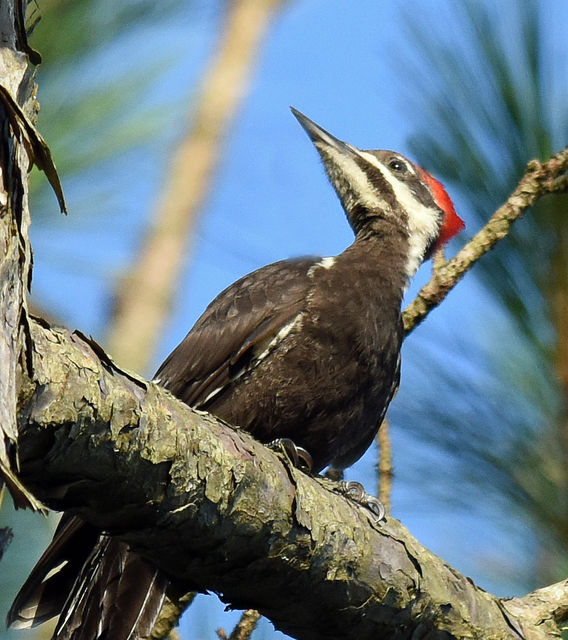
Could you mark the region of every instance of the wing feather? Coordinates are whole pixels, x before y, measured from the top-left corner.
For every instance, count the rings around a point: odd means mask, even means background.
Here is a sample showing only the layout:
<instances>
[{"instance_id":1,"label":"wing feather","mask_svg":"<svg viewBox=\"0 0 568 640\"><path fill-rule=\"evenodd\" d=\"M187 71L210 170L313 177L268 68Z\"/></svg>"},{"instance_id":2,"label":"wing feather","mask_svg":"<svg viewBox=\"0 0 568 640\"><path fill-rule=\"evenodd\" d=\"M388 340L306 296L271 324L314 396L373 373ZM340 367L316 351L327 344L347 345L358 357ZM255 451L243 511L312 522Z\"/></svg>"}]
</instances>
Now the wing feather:
<instances>
[{"instance_id":1,"label":"wing feather","mask_svg":"<svg viewBox=\"0 0 568 640\"><path fill-rule=\"evenodd\" d=\"M7 616L7 624L13 628L25 628L34 627L59 614L76 578L77 574L89 555L100 533L83 521L68 514L63 514L54 535L52 542L38 561L16 597Z\"/></svg>"},{"instance_id":2,"label":"wing feather","mask_svg":"<svg viewBox=\"0 0 568 640\"><path fill-rule=\"evenodd\" d=\"M311 285L310 270L320 259L309 257L274 263L252 273L231 285L216 297L176 349L169 355L155 375L155 380L185 402L191 406L200 407L217 392L228 385L236 376L255 364L255 357L262 353L273 338L303 310Z\"/></svg>"}]
</instances>

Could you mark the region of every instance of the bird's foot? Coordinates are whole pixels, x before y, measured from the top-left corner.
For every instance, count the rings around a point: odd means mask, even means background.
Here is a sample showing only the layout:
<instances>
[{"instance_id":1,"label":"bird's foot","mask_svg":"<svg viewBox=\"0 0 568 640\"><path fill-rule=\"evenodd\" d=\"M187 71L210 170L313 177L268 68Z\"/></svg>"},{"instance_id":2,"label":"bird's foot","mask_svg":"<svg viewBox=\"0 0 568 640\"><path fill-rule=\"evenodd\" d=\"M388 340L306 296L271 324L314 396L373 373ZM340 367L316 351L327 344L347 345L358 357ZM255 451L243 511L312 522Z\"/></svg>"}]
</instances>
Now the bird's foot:
<instances>
[{"instance_id":1,"label":"bird's foot","mask_svg":"<svg viewBox=\"0 0 568 640\"><path fill-rule=\"evenodd\" d=\"M270 442L267 446L274 451L283 451L293 465L297 468L307 473L311 472L313 465L312 457L306 449L297 445L290 438L279 438Z\"/></svg>"},{"instance_id":2,"label":"bird's foot","mask_svg":"<svg viewBox=\"0 0 568 640\"><path fill-rule=\"evenodd\" d=\"M384 506L380 500L370 494L366 493L363 487L360 483L352 481L348 482L342 481L337 484L338 492L345 496L354 502L364 507L370 511L374 519L377 524L385 519L386 511Z\"/></svg>"}]
</instances>

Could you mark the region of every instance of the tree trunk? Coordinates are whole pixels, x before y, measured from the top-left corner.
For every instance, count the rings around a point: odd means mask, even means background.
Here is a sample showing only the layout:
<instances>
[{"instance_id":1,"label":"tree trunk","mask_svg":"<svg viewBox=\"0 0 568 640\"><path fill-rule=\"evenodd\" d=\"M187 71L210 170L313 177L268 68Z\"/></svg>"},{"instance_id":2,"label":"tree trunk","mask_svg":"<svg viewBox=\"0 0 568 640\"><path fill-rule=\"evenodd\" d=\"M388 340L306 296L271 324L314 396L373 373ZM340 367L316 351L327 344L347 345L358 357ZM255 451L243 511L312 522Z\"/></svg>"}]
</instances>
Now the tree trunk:
<instances>
[{"instance_id":1,"label":"tree trunk","mask_svg":"<svg viewBox=\"0 0 568 640\"><path fill-rule=\"evenodd\" d=\"M16 506L20 507L29 505L39 509L39 503L22 485L15 474L17 467L17 372L25 357L27 334L26 289L31 277L31 251L28 239L29 218L27 173L31 163L31 149L27 142L21 119L36 111L35 86L29 72L25 48L26 38L22 28L25 6L23 2L0 2L0 39L3 45L0 49L0 201L0 452L0 470L11 490Z\"/></svg>"}]
</instances>

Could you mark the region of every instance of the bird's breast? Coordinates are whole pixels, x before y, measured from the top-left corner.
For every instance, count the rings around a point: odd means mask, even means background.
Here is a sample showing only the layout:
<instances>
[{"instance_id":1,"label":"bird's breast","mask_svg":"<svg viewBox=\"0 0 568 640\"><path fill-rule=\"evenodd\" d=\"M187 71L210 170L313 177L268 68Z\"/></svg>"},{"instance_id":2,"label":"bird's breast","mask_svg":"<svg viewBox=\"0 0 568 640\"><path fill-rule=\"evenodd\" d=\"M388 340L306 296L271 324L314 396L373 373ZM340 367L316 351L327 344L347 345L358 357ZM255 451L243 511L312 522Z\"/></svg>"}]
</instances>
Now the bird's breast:
<instances>
[{"instance_id":1,"label":"bird's breast","mask_svg":"<svg viewBox=\"0 0 568 640\"><path fill-rule=\"evenodd\" d=\"M339 291L332 281L324 284L320 283L310 295L304 310L280 330L278 338L267 344L254 368L236 380L229 392L215 399L208 409L230 422L246 429L262 441L268 442L280 437L290 438L297 444L307 449L313 457L315 469L319 470L334 460L351 462L363 453L378 428L392 394L393 384L398 384L398 358L401 340L399 303L394 300L388 306L385 296L373 301L370 288L353 287Z\"/></svg>"}]
</instances>

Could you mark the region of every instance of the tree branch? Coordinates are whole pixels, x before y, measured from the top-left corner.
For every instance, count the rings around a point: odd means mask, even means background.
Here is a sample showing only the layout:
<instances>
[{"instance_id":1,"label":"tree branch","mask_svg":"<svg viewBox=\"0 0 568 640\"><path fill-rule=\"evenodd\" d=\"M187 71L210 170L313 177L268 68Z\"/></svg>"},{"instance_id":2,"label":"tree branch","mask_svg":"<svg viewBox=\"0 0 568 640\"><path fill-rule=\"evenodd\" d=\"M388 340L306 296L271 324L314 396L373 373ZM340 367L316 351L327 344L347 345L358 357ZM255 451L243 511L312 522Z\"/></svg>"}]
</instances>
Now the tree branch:
<instances>
[{"instance_id":1,"label":"tree branch","mask_svg":"<svg viewBox=\"0 0 568 640\"><path fill-rule=\"evenodd\" d=\"M234 606L258 609L279 628L298 638L363 638L372 637L409 638L416 632L423 638L548 638L557 632L556 620L531 595L507 603L485 592L419 544L398 521L391 519L379 527L373 525L364 510L331 490L333 483L300 473L248 435L186 406L157 386L120 371L95 343L77 334L31 322L33 377L23 371L19 397L21 476L30 489L53 508L71 510L97 526L120 537L187 588L215 591ZM550 602L556 612L561 606Z\"/></svg>"},{"instance_id":2,"label":"tree branch","mask_svg":"<svg viewBox=\"0 0 568 640\"><path fill-rule=\"evenodd\" d=\"M422 322L431 310L440 304L449 292L461 279L480 257L490 250L501 240L507 236L511 225L516 220L542 196L551 193L568 191L568 147L543 163L533 160L528 163L526 171L515 190L505 203L498 209L483 228L450 261L436 260L431 279L420 291L417 296L404 312L403 316L405 329L407 335Z\"/></svg>"},{"instance_id":3,"label":"tree branch","mask_svg":"<svg viewBox=\"0 0 568 640\"><path fill-rule=\"evenodd\" d=\"M544 621L551 621L565 629L568 621L568 579L534 591L521 598L513 598L509 600L503 600L504 608L516 618L524 618L531 627L539 625Z\"/></svg>"},{"instance_id":4,"label":"tree branch","mask_svg":"<svg viewBox=\"0 0 568 640\"><path fill-rule=\"evenodd\" d=\"M26 312L26 290L31 278L31 249L28 238L29 217L27 172L33 159L35 138L26 131L27 114L36 113L35 86L28 71L27 58L20 49L25 38L21 31L22 3L0 2L0 80L0 337L0 477L0 491L4 480L9 485L16 507L29 506L40 508L39 502L21 484L16 474L17 462L17 370L25 356L27 337ZM21 107L12 97L19 96Z\"/></svg>"},{"instance_id":5,"label":"tree branch","mask_svg":"<svg viewBox=\"0 0 568 640\"><path fill-rule=\"evenodd\" d=\"M260 617L260 613L253 609L248 609L242 612L241 617L228 639L229 640L248 640L256 627ZM220 640L227 640L227 636L223 629L218 629L217 634Z\"/></svg>"}]
</instances>

